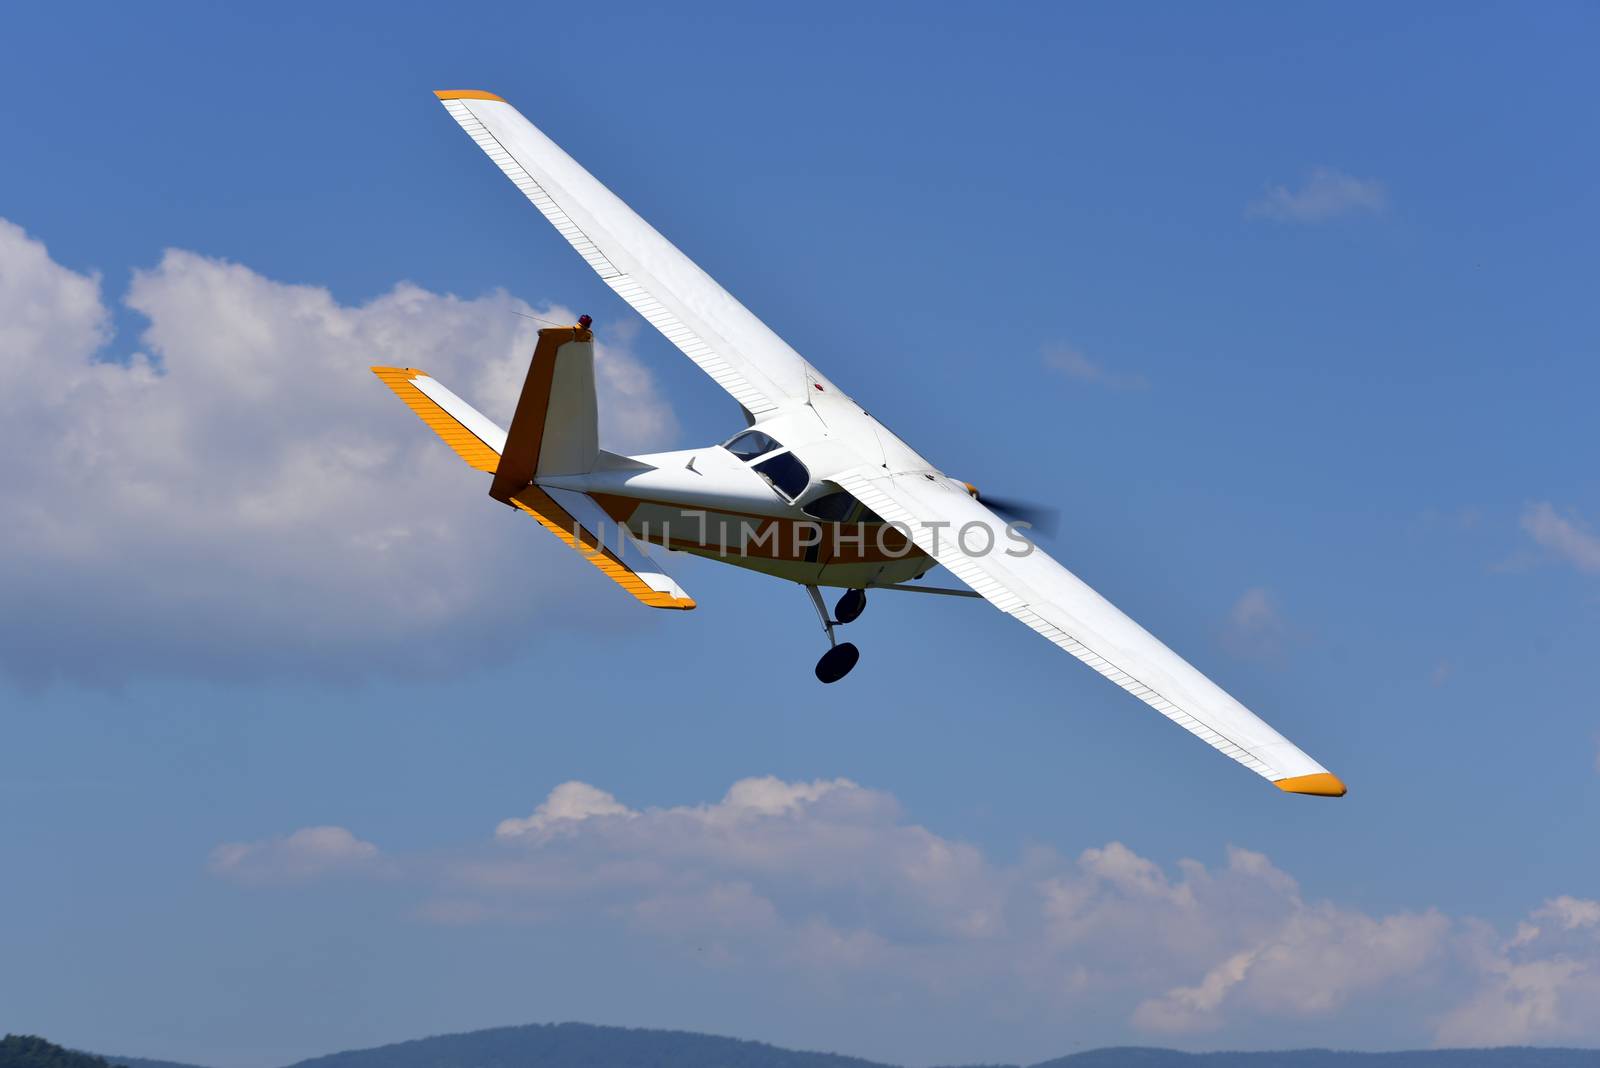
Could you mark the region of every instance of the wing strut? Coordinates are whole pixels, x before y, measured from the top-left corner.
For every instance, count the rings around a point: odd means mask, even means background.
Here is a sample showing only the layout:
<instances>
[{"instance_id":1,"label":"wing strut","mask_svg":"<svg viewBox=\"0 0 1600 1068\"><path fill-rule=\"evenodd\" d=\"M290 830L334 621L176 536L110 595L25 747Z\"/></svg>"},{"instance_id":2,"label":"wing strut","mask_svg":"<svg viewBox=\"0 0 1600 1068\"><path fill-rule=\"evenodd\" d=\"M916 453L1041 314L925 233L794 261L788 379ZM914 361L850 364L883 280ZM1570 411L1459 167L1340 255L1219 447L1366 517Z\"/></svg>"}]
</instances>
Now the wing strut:
<instances>
[{"instance_id":1,"label":"wing strut","mask_svg":"<svg viewBox=\"0 0 1600 1068\"><path fill-rule=\"evenodd\" d=\"M982 599L983 595L971 590L965 590L935 587L926 587L907 584L891 584L880 586L873 586L872 589L888 590L958 597Z\"/></svg>"}]
</instances>

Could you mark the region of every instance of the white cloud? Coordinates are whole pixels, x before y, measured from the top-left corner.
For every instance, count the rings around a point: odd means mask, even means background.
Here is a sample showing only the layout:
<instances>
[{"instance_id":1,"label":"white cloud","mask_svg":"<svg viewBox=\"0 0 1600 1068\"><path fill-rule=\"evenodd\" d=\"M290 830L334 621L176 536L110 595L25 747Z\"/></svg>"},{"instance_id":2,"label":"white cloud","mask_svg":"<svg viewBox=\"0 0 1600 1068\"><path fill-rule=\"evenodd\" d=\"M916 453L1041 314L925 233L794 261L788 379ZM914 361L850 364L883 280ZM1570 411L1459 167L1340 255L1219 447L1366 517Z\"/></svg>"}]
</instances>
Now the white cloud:
<instances>
[{"instance_id":1,"label":"white cloud","mask_svg":"<svg viewBox=\"0 0 1600 1068\"><path fill-rule=\"evenodd\" d=\"M570 781L553 789L529 817L501 822L493 838L452 852L393 861L423 899L413 913L424 922L447 924L592 924L656 946L680 967L711 967L772 988L826 989L849 1002L892 996L902 1009L996 1017L1019 1013L1069 1021L1119 1020L1131 1035L1160 1038L1202 1035L1210 1042L1257 1034L1275 1022L1296 1029L1318 1022L1335 1034L1348 1014L1399 1013L1398 1040L1447 1044L1600 1039L1600 901L1558 896L1534 911L1505 939L1482 921L1425 908L1377 914L1305 895L1296 880L1260 853L1231 847L1221 865L1183 859L1170 869L1116 841L1069 858L1037 848L1008 863L909 821L893 797L843 779L792 782L768 777L739 780L718 802L635 809L593 785ZM220 848L212 866L222 874L315 870L289 839Z\"/></svg>"},{"instance_id":2,"label":"white cloud","mask_svg":"<svg viewBox=\"0 0 1600 1068\"><path fill-rule=\"evenodd\" d=\"M96 279L63 268L19 228L0 219L0 506L7 518L8 551L0 561L0 595L12 609L0 634L0 671L32 680L60 676L112 681L145 672L232 675L293 669L344 672L399 662L425 668L480 646L539 612L540 594L554 604L593 577L532 524L514 523L485 497L486 479L461 463L367 371L375 363L424 367L504 425L520 388L537 325L514 314L530 307L502 291L467 301L404 284L362 305L342 305L323 288L278 283L240 266L173 249L132 279L126 304L149 320L141 352L122 362L101 357L110 322ZM675 426L646 369L624 348L601 343L597 352L604 444L623 451L670 445ZM517 596L506 597L503 561L515 553ZM543 317L570 320L567 309L543 307Z\"/></svg>"},{"instance_id":3,"label":"white cloud","mask_svg":"<svg viewBox=\"0 0 1600 1068\"><path fill-rule=\"evenodd\" d=\"M498 837L513 837L571 824L594 817L613 816L630 817L634 814L609 793L582 782L570 781L555 787L544 802L527 818L508 818L500 823L495 832Z\"/></svg>"},{"instance_id":4,"label":"white cloud","mask_svg":"<svg viewBox=\"0 0 1600 1068\"><path fill-rule=\"evenodd\" d=\"M1279 183L1268 186L1263 195L1247 207L1247 214L1285 222L1312 223L1355 214L1377 214L1386 209L1389 200L1385 187L1377 180L1359 179L1328 167L1316 167L1311 170L1302 184L1295 190Z\"/></svg>"},{"instance_id":5,"label":"white cloud","mask_svg":"<svg viewBox=\"0 0 1600 1068\"><path fill-rule=\"evenodd\" d=\"M728 826L747 822L757 817L793 814L833 793L858 790L855 784L843 779L790 783L771 776L739 779L719 803L689 808L650 811L653 820L677 817L708 825ZM610 793L583 782L569 781L554 788L529 817L504 819L495 830L498 838L512 838L557 829L571 829L571 824L598 817L636 818L641 814L625 806Z\"/></svg>"},{"instance_id":6,"label":"white cloud","mask_svg":"<svg viewBox=\"0 0 1600 1068\"><path fill-rule=\"evenodd\" d=\"M1527 507L1521 518L1521 527L1538 545L1583 572L1590 574L1600 574L1600 537L1573 520L1561 516L1549 502L1539 502Z\"/></svg>"},{"instance_id":7,"label":"white cloud","mask_svg":"<svg viewBox=\"0 0 1600 1068\"><path fill-rule=\"evenodd\" d=\"M1064 376L1078 381L1101 385L1116 389L1144 389L1148 384L1142 375L1121 375L1115 374L1074 347L1066 345L1057 345L1045 348L1041 357L1046 367Z\"/></svg>"},{"instance_id":8,"label":"white cloud","mask_svg":"<svg viewBox=\"0 0 1600 1068\"><path fill-rule=\"evenodd\" d=\"M1223 645L1235 655L1248 658L1269 659L1282 653L1288 634L1288 628L1277 606L1276 598L1264 587L1252 587L1241 594L1229 611L1222 635Z\"/></svg>"},{"instance_id":9,"label":"white cloud","mask_svg":"<svg viewBox=\"0 0 1600 1068\"><path fill-rule=\"evenodd\" d=\"M468 890L488 893L487 914L542 913L583 902L608 902L619 918L670 938L715 937L730 902L737 902L746 934L759 916L772 926L765 934L785 943L784 952L815 955L809 935L795 937L787 907L809 900L821 913L804 917L800 927L827 919L848 937L851 916L871 902L894 910L897 926L940 932L983 928L997 920L997 903L981 878L982 858L974 847L946 841L920 828L901 825L893 798L842 779L795 783L764 776L736 781L721 800L709 804L633 810L609 794L585 783L562 783L527 818L502 821L495 831L500 848L468 859L449 873L453 898Z\"/></svg>"},{"instance_id":10,"label":"white cloud","mask_svg":"<svg viewBox=\"0 0 1600 1068\"><path fill-rule=\"evenodd\" d=\"M378 847L357 837L345 828L334 826L316 826L299 829L288 835L250 842L222 843L211 852L209 868L213 874L245 883L265 883L305 881L333 874L377 871L381 856Z\"/></svg>"},{"instance_id":11,"label":"white cloud","mask_svg":"<svg viewBox=\"0 0 1600 1068\"><path fill-rule=\"evenodd\" d=\"M1600 927L1600 901L1576 898L1566 895L1549 900L1544 907L1533 914L1533 919L1554 923L1559 929L1569 931Z\"/></svg>"},{"instance_id":12,"label":"white cloud","mask_svg":"<svg viewBox=\"0 0 1600 1068\"><path fill-rule=\"evenodd\" d=\"M1376 918L1325 902L1305 902L1295 881L1259 853L1232 848L1225 866L1213 870L1193 861L1181 862L1177 879L1121 844L1084 852L1075 871L1046 883L1047 930L1058 950L1094 963L1093 977L1096 984L1125 987L1136 1000L1130 1019L1140 1031L1165 1034L1212 1032L1243 1019L1329 1017L1354 998L1371 995L1396 978L1413 974L1442 953L1450 921L1436 913L1402 913ZM1172 976L1191 977L1174 986Z\"/></svg>"},{"instance_id":13,"label":"white cloud","mask_svg":"<svg viewBox=\"0 0 1600 1068\"><path fill-rule=\"evenodd\" d=\"M1549 901L1520 924L1514 936L1498 945L1480 945L1473 963L1483 978L1475 995L1443 1015L1436 1030L1439 1044L1465 1046L1595 1041L1600 1032L1600 901L1562 896Z\"/></svg>"},{"instance_id":14,"label":"white cloud","mask_svg":"<svg viewBox=\"0 0 1600 1068\"><path fill-rule=\"evenodd\" d=\"M1135 1011L1134 1021L1152 1030L1174 1033L1216 1030L1226 1022L1228 1008L1253 1010L1261 1015L1300 1017L1327 1015L1339 1009L1350 997L1382 988L1392 980L1413 975L1443 954L1451 921L1437 912L1409 913L1375 919L1357 912L1326 905L1296 907L1282 925L1209 969L1197 984L1176 987L1141 1003Z\"/></svg>"}]
</instances>

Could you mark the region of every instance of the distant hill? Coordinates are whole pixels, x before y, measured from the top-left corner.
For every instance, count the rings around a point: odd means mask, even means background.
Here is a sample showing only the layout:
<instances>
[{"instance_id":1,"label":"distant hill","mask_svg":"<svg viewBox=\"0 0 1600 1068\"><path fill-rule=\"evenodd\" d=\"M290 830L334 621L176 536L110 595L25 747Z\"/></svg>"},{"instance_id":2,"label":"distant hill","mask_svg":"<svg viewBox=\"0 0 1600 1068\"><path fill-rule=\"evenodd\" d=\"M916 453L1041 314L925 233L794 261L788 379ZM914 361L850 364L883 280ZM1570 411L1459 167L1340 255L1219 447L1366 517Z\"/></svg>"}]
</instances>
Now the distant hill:
<instances>
[{"instance_id":1,"label":"distant hill","mask_svg":"<svg viewBox=\"0 0 1600 1068\"><path fill-rule=\"evenodd\" d=\"M105 1060L113 1066L120 1068L200 1068L200 1066L184 1063L123 1056L103 1055Z\"/></svg>"},{"instance_id":2,"label":"distant hill","mask_svg":"<svg viewBox=\"0 0 1600 1068\"><path fill-rule=\"evenodd\" d=\"M687 1032L632 1029L566 1023L500 1028L427 1038L365 1050L339 1053L299 1062L294 1068L890 1068L862 1059L825 1053L797 1052L761 1043Z\"/></svg>"},{"instance_id":3,"label":"distant hill","mask_svg":"<svg viewBox=\"0 0 1600 1068\"><path fill-rule=\"evenodd\" d=\"M68 1050L39 1037L8 1034L0 1042L0 1068L108 1068L108 1062L102 1057Z\"/></svg>"},{"instance_id":4,"label":"distant hill","mask_svg":"<svg viewBox=\"0 0 1600 1068\"><path fill-rule=\"evenodd\" d=\"M367 1050L341 1053L300 1062L291 1068L893 1068L887 1065L837 1054L788 1050L761 1043L687 1032L615 1028L570 1023L513 1027L433 1037ZM1088 1051L1044 1062L1032 1068L1600 1068L1600 1051L1526 1048L1365 1053L1308 1050L1277 1052L1192 1054L1162 1049L1127 1047Z\"/></svg>"},{"instance_id":5,"label":"distant hill","mask_svg":"<svg viewBox=\"0 0 1600 1068\"><path fill-rule=\"evenodd\" d=\"M566 1023L499 1028L430 1037L376 1048L338 1053L302 1061L289 1068L895 1068L889 1065L831 1053L788 1050L763 1043L689 1032L634 1029ZM1041 1063L1031 1068L1600 1068L1600 1050L1511 1047L1492 1049L1369 1053L1308 1050L1273 1052L1221 1052L1194 1054L1156 1048L1124 1047L1085 1051ZM68 1052L44 1042L49 1049L80 1060L8 1060L0 1054L0 1068L105 1068L122 1064L130 1068L195 1068L166 1062L121 1057L106 1059Z\"/></svg>"}]
</instances>

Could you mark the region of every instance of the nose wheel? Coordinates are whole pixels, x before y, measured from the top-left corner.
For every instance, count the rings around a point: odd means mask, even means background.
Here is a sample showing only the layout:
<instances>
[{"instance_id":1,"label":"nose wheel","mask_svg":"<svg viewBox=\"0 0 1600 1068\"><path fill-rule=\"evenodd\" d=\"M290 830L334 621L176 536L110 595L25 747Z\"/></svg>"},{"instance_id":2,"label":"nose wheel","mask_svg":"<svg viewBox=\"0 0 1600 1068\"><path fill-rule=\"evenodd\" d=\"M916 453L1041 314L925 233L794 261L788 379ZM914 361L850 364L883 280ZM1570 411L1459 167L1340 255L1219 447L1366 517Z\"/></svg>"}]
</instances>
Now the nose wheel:
<instances>
[{"instance_id":1,"label":"nose wheel","mask_svg":"<svg viewBox=\"0 0 1600 1068\"><path fill-rule=\"evenodd\" d=\"M814 673L820 682L830 684L844 678L856 665L860 657L859 649L852 643L835 641L834 627L856 620L866 608L865 590L851 589L841 596L835 607L835 617L830 617L818 587L807 585L807 590L829 640L830 648L817 662Z\"/></svg>"},{"instance_id":2,"label":"nose wheel","mask_svg":"<svg viewBox=\"0 0 1600 1068\"><path fill-rule=\"evenodd\" d=\"M859 651L853 643L845 642L832 646L819 660L815 668L815 674L818 680L826 684L838 681L850 672L859 660Z\"/></svg>"}]
</instances>

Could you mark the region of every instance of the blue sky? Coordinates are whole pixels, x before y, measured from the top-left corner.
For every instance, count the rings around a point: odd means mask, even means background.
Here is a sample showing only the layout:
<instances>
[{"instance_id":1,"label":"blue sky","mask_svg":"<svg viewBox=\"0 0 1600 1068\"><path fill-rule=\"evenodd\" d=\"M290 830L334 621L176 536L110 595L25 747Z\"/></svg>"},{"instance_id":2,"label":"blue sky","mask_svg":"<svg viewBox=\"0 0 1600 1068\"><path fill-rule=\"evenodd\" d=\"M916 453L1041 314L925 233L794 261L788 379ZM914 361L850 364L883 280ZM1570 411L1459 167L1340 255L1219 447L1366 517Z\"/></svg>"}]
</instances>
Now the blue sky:
<instances>
[{"instance_id":1,"label":"blue sky","mask_svg":"<svg viewBox=\"0 0 1600 1068\"><path fill-rule=\"evenodd\" d=\"M1600 1042L1600 782L1592 676L1600 616L1600 482L1595 473L1595 9L1583 5L1056 8L553 8L480 6L20 8L8 15L0 178L0 439L13 461L0 486L13 541L1 565L0 772L0 1025L92 1048L247 1068L424 1033L555 1018L702 1029L919 1064L1044 1057L1114 1041L1205 1048ZM368 363L418 363L493 412L532 339L517 310L594 314L603 341L608 444L640 451L715 441L740 425L735 406L598 282L436 105L435 87L484 87L507 97L836 381L952 475L1062 506L1056 555L1347 780L1339 803L1281 796L998 613L971 602L879 597L854 629L864 662L846 683L823 691L809 673L822 639L800 590L692 560L675 568L698 610L648 614L503 509L364 370Z\"/></svg>"}]
</instances>

